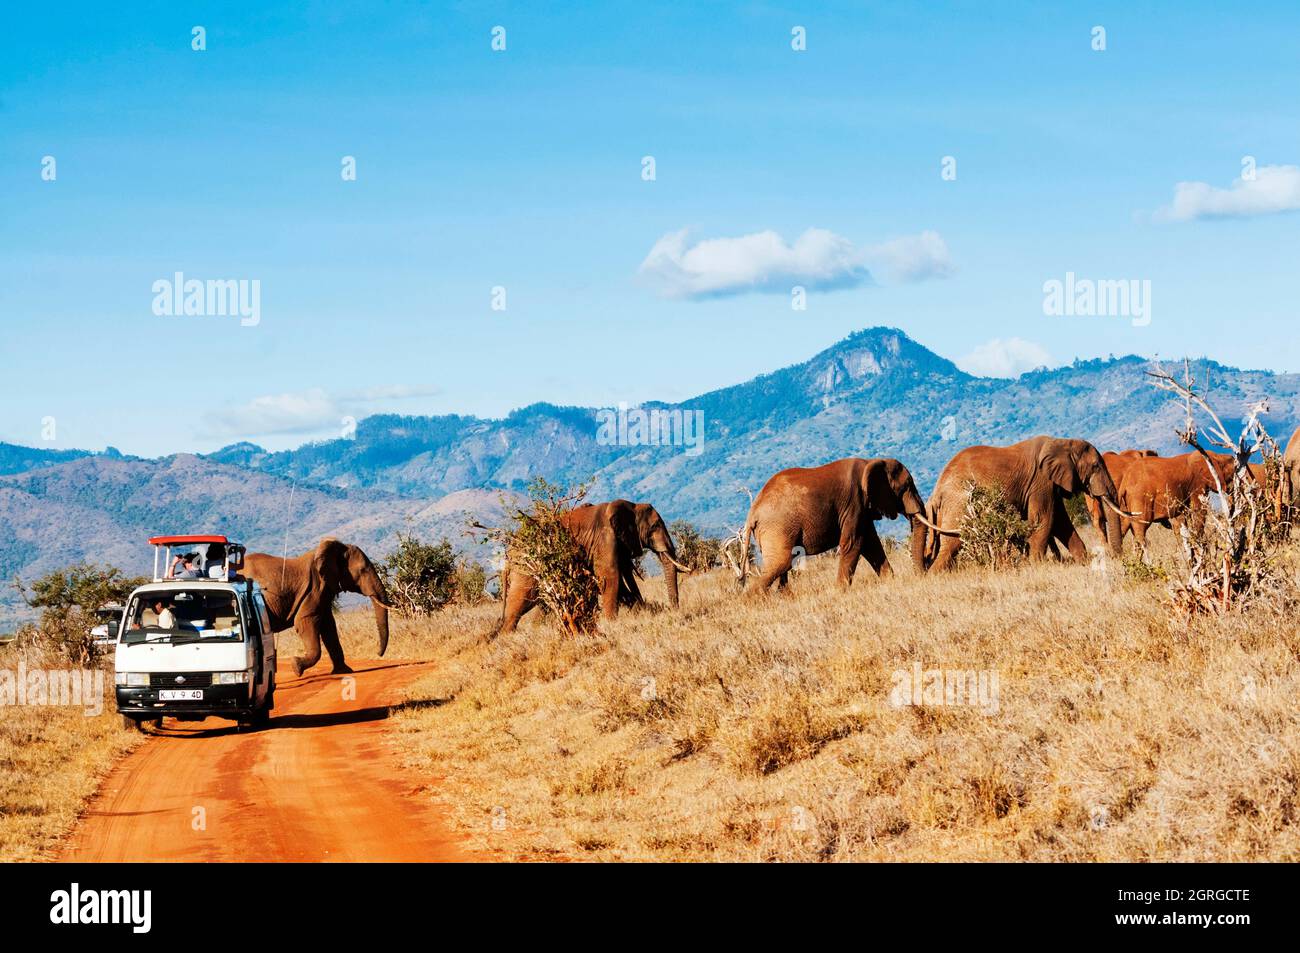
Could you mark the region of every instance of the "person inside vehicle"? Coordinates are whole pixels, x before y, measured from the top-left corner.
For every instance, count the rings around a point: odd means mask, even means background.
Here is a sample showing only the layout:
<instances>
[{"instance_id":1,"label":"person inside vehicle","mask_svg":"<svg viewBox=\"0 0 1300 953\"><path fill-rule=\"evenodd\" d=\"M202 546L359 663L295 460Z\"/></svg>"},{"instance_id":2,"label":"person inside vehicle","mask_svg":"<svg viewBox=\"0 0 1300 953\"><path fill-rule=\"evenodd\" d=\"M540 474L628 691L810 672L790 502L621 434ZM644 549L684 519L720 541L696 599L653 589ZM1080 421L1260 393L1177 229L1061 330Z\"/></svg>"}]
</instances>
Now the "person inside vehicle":
<instances>
[{"instance_id":1,"label":"person inside vehicle","mask_svg":"<svg viewBox=\"0 0 1300 953\"><path fill-rule=\"evenodd\" d=\"M175 618L170 606L169 600L161 596L154 598L152 605L156 618L155 625L160 628L171 629L176 627Z\"/></svg>"},{"instance_id":2,"label":"person inside vehicle","mask_svg":"<svg viewBox=\"0 0 1300 953\"><path fill-rule=\"evenodd\" d=\"M194 554L179 554L174 559L168 574L168 578L183 579L199 579L201 575L194 563Z\"/></svg>"}]
</instances>

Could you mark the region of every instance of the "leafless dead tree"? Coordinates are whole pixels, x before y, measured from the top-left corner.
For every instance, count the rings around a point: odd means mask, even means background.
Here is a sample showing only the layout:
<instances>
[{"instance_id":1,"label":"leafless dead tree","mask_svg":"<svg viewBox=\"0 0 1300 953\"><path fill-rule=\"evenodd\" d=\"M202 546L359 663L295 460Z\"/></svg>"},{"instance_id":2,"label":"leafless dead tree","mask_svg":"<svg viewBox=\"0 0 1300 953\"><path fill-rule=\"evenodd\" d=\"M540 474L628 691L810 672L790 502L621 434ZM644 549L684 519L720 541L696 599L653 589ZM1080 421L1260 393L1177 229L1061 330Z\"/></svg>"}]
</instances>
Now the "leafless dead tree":
<instances>
[{"instance_id":1,"label":"leafless dead tree","mask_svg":"<svg viewBox=\"0 0 1300 953\"><path fill-rule=\"evenodd\" d=\"M1259 417L1268 411L1268 400L1256 400L1247 409L1240 434L1235 440L1200 390L1186 361L1181 382L1157 363L1155 370L1147 372L1154 386L1173 393L1184 407L1185 425L1176 431L1181 441L1203 457L1221 501L1219 508L1205 505L1206 517L1202 526L1195 526L1192 520L1183 521L1179 534L1186 567L1184 577L1171 582L1171 597L1176 608L1189 615L1202 612L1217 613L1244 607L1264 590L1274 590L1280 575L1276 566L1277 542L1275 507L1270 505L1268 474L1277 472L1281 454L1275 440L1269 435ZM1206 443L1232 456L1234 465L1230 482L1226 487ZM1250 469L1249 459L1257 452L1266 460L1258 478ZM1209 419L1204 428L1197 427L1198 415Z\"/></svg>"}]
</instances>

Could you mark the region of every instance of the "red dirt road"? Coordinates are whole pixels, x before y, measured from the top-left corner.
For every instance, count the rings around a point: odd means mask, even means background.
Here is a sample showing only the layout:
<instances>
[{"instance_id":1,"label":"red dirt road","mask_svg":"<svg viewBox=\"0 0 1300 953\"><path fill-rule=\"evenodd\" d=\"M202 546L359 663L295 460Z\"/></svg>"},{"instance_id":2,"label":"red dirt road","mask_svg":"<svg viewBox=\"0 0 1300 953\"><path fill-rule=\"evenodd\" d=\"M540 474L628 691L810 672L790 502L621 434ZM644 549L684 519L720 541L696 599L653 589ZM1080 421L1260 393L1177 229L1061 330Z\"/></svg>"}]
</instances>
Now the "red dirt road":
<instances>
[{"instance_id":1,"label":"red dirt road","mask_svg":"<svg viewBox=\"0 0 1300 953\"><path fill-rule=\"evenodd\" d=\"M128 755L110 774L73 833L61 859L73 861L453 861L473 859L456 843L432 798L416 789L421 780L404 769L383 738L383 722L400 689L428 669L421 663L351 661L355 671L355 699L345 699L343 679L318 668L297 679L283 665L270 727L259 731L237 731L233 722L217 719L195 722L166 721L163 730Z\"/></svg>"}]
</instances>

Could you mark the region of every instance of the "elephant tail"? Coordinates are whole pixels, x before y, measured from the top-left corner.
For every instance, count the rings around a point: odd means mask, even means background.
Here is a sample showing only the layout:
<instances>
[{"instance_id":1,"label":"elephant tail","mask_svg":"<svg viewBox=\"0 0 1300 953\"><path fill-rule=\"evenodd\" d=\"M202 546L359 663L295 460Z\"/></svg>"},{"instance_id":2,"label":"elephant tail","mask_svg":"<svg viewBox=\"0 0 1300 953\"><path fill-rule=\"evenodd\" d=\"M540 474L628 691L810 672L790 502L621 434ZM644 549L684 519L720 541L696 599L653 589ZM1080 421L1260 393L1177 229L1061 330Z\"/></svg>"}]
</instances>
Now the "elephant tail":
<instances>
[{"instance_id":1,"label":"elephant tail","mask_svg":"<svg viewBox=\"0 0 1300 953\"><path fill-rule=\"evenodd\" d=\"M749 573L751 539L756 527L756 516L751 509L740 537L740 582L743 587Z\"/></svg>"}]
</instances>

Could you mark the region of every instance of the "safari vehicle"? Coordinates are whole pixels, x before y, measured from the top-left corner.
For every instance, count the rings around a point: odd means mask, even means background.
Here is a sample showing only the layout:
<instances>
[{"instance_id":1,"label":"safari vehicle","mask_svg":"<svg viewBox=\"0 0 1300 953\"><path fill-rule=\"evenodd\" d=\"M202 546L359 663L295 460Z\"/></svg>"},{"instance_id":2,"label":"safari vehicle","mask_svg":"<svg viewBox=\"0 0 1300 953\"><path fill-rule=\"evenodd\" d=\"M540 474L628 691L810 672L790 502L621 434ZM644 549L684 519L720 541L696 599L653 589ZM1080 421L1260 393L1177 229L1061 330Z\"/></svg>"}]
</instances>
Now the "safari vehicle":
<instances>
[{"instance_id":1,"label":"safari vehicle","mask_svg":"<svg viewBox=\"0 0 1300 953\"><path fill-rule=\"evenodd\" d=\"M109 622L109 633L116 639L115 680L117 707L127 725L143 729L146 723L160 724L165 716L189 722L215 716L236 720L241 726L265 726L274 705L276 658L275 641L263 593L253 580L240 576L245 548L219 535L152 536L149 541L155 548L153 581L137 588L128 599L120 621Z\"/></svg>"},{"instance_id":2,"label":"safari vehicle","mask_svg":"<svg viewBox=\"0 0 1300 953\"><path fill-rule=\"evenodd\" d=\"M109 633L110 624L121 619L125 607L118 603L108 603L94 611L94 617L100 621L89 631L95 645L101 648L115 647L117 641L116 636Z\"/></svg>"}]
</instances>

